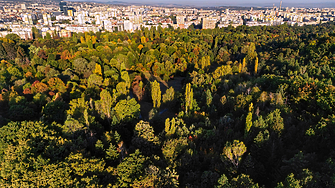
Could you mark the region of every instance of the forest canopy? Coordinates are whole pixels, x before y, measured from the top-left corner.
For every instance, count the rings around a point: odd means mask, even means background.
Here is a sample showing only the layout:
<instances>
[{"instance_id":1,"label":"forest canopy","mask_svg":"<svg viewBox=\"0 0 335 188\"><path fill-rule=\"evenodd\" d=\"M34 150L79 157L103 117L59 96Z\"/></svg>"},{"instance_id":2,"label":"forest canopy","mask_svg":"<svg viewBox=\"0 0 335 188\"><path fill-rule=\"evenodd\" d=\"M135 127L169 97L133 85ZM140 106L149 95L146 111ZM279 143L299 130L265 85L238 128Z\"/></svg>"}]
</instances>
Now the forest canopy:
<instances>
[{"instance_id":1,"label":"forest canopy","mask_svg":"<svg viewBox=\"0 0 335 188\"><path fill-rule=\"evenodd\" d=\"M286 25L253 27L242 26L208 30L161 28L143 28L134 32L75 33L69 38L36 38L32 40L22 40L16 35L12 34L0 39L0 181L1 187L179 187L195 188L210 187L335 187L335 115L333 111L335 107L335 74L335 26L333 22L314 26L290 26Z\"/></svg>"}]
</instances>

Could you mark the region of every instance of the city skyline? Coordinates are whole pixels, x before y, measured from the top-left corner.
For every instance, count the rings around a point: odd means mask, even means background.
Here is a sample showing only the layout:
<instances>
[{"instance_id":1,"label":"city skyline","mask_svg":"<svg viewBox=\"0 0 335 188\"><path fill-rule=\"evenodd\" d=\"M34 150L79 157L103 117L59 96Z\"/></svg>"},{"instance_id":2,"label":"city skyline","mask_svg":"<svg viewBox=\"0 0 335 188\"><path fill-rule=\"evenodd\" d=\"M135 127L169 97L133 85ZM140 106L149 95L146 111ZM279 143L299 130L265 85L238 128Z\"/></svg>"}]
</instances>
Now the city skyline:
<instances>
[{"instance_id":1,"label":"city skyline","mask_svg":"<svg viewBox=\"0 0 335 188\"><path fill-rule=\"evenodd\" d=\"M219 6L243 6L266 7L272 7L274 3L274 6L279 6L281 0L263 0L254 2L245 0L237 0L233 1L223 0L201 1L203 0L185 0L181 1L175 0L168 1L160 0L146 0L142 1L134 0L75 0L77 1L94 2L98 2L114 4L118 4L125 3L129 4L156 5L170 5L189 6L193 6L197 7L204 6L212 7ZM313 0L296 0L294 1L283 1L282 4L283 7L304 7L309 8L313 7L318 8L335 8L335 2L331 2L330 0L323 0L316 2Z\"/></svg>"},{"instance_id":2,"label":"city skyline","mask_svg":"<svg viewBox=\"0 0 335 188\"><path fill-rule=\"evenodd\" d=\"M73 33L84 32L92 32L107 31L111 32L122 31L126 31L133 32L144 27L149 28L156 27L169 28L169 27L185 29L192 28L214 29L216 27L220 28L229 26L236 27L243 25L250 26L272 26L284 24L301 26L306 25L316 25L320 23L333 22L335 18L335 8L305 8L297 6L288 6L284 1L280 7L280 1L276 4L261 8L253 6L240 6L202 7L180 6L165 6L157 4L137 4L117 2L99 3L98 1L90 2L76 1L78 2L62 1L63 2L35 3L2 3L3 7L0 11L0 18L2 30L0 36L4 37L11 32L18 35L24 39L30 39L37 35L41 35L41 37L51 36L70 37ZM34 26L35 34L31 31ZM244 0L237 0L238 3Z\"/></svg>"}]
</instances>

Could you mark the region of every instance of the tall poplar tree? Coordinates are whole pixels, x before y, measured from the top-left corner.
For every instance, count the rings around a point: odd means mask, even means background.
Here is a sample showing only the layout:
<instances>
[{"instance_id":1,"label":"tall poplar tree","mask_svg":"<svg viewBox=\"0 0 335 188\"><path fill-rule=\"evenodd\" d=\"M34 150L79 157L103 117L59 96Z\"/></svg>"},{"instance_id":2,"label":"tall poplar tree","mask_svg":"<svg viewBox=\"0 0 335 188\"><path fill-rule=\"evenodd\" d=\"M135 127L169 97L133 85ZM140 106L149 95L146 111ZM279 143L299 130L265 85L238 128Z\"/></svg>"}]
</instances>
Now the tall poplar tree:
<instances>
[{"instance_id":1,"label":"tall poplar tree","mask_svg":"<svg viewBox=\"0 0 335 188\"><path fill-rule=\"evenodd\" d=\"M185 97L185 104L186 112L187 114L188 110L192 110L193 108L193 88L192 90L191 85L189 82L186 86Z\"/></svg>"},{"instance_id":2,"label":"tall poplar tree","mask_svg":"<svg viewBox=\"0 0 335 188\"><path fill-rule=\"evenodd\" d=\"M153 107L156 108L156 107L159 108L161 104L161 92L159 83L155 80L155 81L151 83L151 94L153 103Z\"/></svg>"},{"instance_id":3,"label":"tall poplar tree","mask_svg":"<svg viewBox=\"0 0 335 188\"><path fill-rule=\"evenodd\" d=\"M252 116L253 104L252 102L249 106L249 110L248 114L246 118L246 122L245 133L246 135L250 130L250 129L252 126Z\"/></svg>"},{"instance_id":4,"label":"tall poplar tree","mask_svg":"<svg viewBox=\"0 0 335 188\"><path fill-rule=\"evenodd\" d=\"M96 102L96 108L102 115L103 113L109 122L111 119L111 109L113 105L113 99L110 93L105 89L101 91L100 96L100 100Z\"/></svg>"},{"instance_id":5,"label":"tall poplar tree","mask_svg":"<svg viewBox=\"0 0 335 188\"><path fill-rule=\"evenodd\" d=\"M255 74L257 74L258 68L258 57L256 57L254 70L255 72Z\"/></svg>"},{"instance_id":6,"label":"tall poplar tree","mask_svg":"<svg viewBox=\"0 0 335 188\"><path fill-rule=\"evenodd\" d=\"M246 71L245 70L246 63L246 59L244 57L242 65L242 72Z\"/></svg>"}]
</instances>

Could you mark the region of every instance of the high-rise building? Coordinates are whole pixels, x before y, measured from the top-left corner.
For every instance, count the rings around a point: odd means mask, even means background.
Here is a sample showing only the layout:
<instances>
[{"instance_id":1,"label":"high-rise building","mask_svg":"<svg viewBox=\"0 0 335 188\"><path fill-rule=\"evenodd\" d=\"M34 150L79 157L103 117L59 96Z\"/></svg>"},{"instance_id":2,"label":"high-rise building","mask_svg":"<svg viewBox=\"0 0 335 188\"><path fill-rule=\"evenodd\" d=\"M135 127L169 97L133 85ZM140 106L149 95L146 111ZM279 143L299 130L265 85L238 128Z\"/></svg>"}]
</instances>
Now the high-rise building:
<instances>
[{"instance_id":1,"label":"high-rise building","mask_svg":"<svg viewBox=\"0 0 335 188\"><path fill-rule=\"evenodd\" d=\"M72 7L66 7L68 6L64 7L64 13L66 16L70 16L72 17L76 14L73 14L77 11Z\"/></svg>"},{"instance_id":2,"label":"high-rise building","mask_svg":"<svg viewBox=\"0 0 335 188\"><path fill-rule=\"evenodd\" d=\"M176 19L178 25L183 24L185 24L185 16L177 16Z\"/></svg>"},{"instance_id":3,"label":"high-rise building","mask_svg":"<svg viewBox=\"0 0 335 188\"><path fill-rule=\"evenodd\" d=\"M85 18L83 13L79 13L77 16L78 20L78 22L80 25L84 24L85 20Z\"/></svg>"},{"instance_id":4,"label":"high-rise building","mask_svg":"<svg viewBox=\"0 0 335 188\"><path fill-rule=\"evenodd\" d=\"M142 15L131 15L133 16L129 16L129 20L135 24L142 24L143 23L143 19Z\"/></svg>"},{"instance_id":5,"label":"high-rise building","mask_svg":"<svg viewBox=\"0 0 335 188\"><path fill-rule=\"evenodd\" d=\"M177 27L178 27L182 29L186 28L185 27L185 16L178 16L176 17Z\"/></svg>"},{"instance_id":6,"label":"high-rise building","mask_svg":"<svg viewBox=\"0 0 335 188\"><path fill-rule=\"evenodd\" d=\"M67 10L67 16L69 16L73 17L74 15L74 13L72 9L68 9L70 10Z\"/></svg>"},{"instance_id":7,"label":"high-rise building","mask_svg":"<svg viewBox=\"0 0 335 188\"><path fill-rule=\"evenodd\" d=\"M59 4L60 10L62 12L66 12L67 8L67 3L63 1L62 0Z\"/></svg>"},{"instance_id":8,"label":"high-rise building","mask_svg":"<svg viewBox=\"0 0 335 188\"><path fill-rule=\"evenodd\" d=\"M22 16L22 20L23 20L25 24L32 25L33 23L32 15L30 14L23 14Z\"/></svg>"},{"instance_id":9,"label":"high-rise building","mask_svg":"<svg viewBox=\"0 0 335 188\"><path fill-rule=\"evenodd\" d=\"M44 13L43 15L43 19L44 25L48 25L51 26L52 25L51 21L51 17L50 14Z\"/></svg>"},{"instance_id":10,"label":"high-rise building","mask_svg":"<svg viewBox=\"0 0 335 188\"><path fill-rule=\"evenodd\" d=\"M203 18L202 29L214 29L216 27L217 19L213 17L205 17L207 18Z\"/></svg>"},{"instance_id":11,"label":"high-rise building","mask_svg":"<svg viewBox=\"0 0 335 188\"><path fill-rule=\"evenodd\" d=\"M129 20L125 20L124 23L124 30L128 31L133 32L134 28L134 24L130 21Z\"/></svg>"}]
</instances>

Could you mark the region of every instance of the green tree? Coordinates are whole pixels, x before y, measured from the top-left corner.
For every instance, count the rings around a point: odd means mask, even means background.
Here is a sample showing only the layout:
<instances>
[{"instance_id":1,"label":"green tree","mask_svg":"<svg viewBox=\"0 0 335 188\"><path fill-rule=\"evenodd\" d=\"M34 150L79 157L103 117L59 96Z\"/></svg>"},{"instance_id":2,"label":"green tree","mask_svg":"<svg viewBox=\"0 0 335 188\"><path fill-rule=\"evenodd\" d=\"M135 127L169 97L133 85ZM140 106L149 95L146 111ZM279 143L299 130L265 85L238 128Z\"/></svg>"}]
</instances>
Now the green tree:
<instances>
[{"instance_id":1,"label":"green tree","mask_svg":"<svg viewBox=\"0 0 335 188\"><path fill-rule=\"evenodd\" d=\"M205 93L206 93L206 103L207 107L210 107L212 103L213 98L212 95L211 91L208 89L207 89Z\"/></svg>"},{"instance_id":2,"label":"green tree","mask_svg":"<svg viewBox=\"0 0 335 188\"><path fill-rule=\"evenodd\" d=\"M91 74L88 79L87 81L88 83L88 87L91 87L98 86L98 87L102 85L103 79L102 77L96 74Z\"/></svg>"},{"instance_id":3,"label":"green tree","mask_svg":"<svg viewBox=\"0 0 335 188\"><path fill-rule=\"evenodd\" d=\"M285 180L285 186L284 183L280 182L280 184L279 182L276 188L302 188L303 186L302 187L301 182L300 180L295 178L293 173L292 173L288 175Z\"/></svg>"},{"instance_id":4,"label":"green tree","mask_svg":"<svg viewBox=\"0 0 335 188\"><path fill-rule=\"evenodd\" d=\"M15 42L16 43L20 42L21 39L19 35L12 33L8 34L5 36L5 38Z\"/></svg>"},{"instance_id":5,"label":"green tree","mask_svg":"<svg viewBox=\"0 0 335 188\"><path fill-rule=\"evenodd\" d=\"M87 70L88 61L86 59L82 58L78 58L74 60L73 63L74 70L79 74L84 74L85 70L86 72Z\"/></svg>"},{"instance_id":6,"label":"green tree","mask_svg":"<svg viewBox=\"0 0 335 188\"><path fill-rule=\"evenodd\" d=\"M218 79L227 75L233 74L232 73L232 69L230 65L224 65L219 67L214 71L213 76L214 79Z\"/></svg>"},{"instance_id":7,"label":"green tree","mask_svg":"<svg viewBox=\"0 0 335 188\"><path fill-rule=\"evenodd\" d=\"M175 162L177 158L187 146L187 140L188 139L180 137L182 138L174 139L170 139L164 142L163 146L162 147L162 152L166 161L167 161L170 167L176 167L177 165Z\"/></svg>"},{"instance_id":8,"label":"green tree","mask_svg":"<svg viewBox=\"0 0 335 188\"><path fill-rule=\"evenodd\" d=\"M229 60L230 56L230 55L224 48L220 48L220 49L217 56L216 55L216 59L217 63L221 64L227 62ZM216 39L217 41L217 38Z\"/></svg>"},{"instance_id":9,"label":"green tree","mask_svg":"<svg viewBox=\"0 0 335 188\"><path fill-rule=\"evenodd\" d=\"M119 121L128 121L139 117L140 111L140 106L134 98L130 99L127 99L119 101L114 108L114 110L115 114Z\"/></svg>"},{"instance_id":10,"label":"green tree","mask_svg":"<svg viewBox=\"0 0 335 188\"><path fill-rule=\"evenodd\" d=\"M280 114L281 114L280 110L278 109L275 110L269 114L268 115L266 121L269 126L270 124L270 128L274 131L280 135L281 135L284 128L284 124L283 119Z\"/></svg>"},{"instance_id":11,"label":"green tree","mask_svg":"<svg viewBox=\"0 0 335 188\"><path fill-rule=\"evenodd\" d=\"M175 98L175 91L173 87L171 86L170 88L166 90L165 94L163 94L162 99L163 103L172 102Z\"/></svg>"},{"instance_id":12,"label":"green tree","mask_svg":"<svg viewBox=\"0 0 335 188\"><path fill-rule=\"evenodd\" d=\"M6 187L20 187L24 186L31 187L36 187L40 186L47 187L58 187L71 186L74 182L74 178L71 177L71 166L61 161L56 161L63 155L65 156L67 152L64 147L65 140L57 135L57 132L51 128L51 126L43 124L42 122L23 121L21 122L11 122L0 128L0 135L7 135L0 138L0 167L1 171L0 176L1 177L0 184Z\"/></svg>"},{"instance_id":13,"label":"green tree","mask_svg":"<svg viewBox=\"0 0 335 188\"><path fill-rule=\"evenodd\" d=\"M246 135L250 130L250 129L252 126L252 114L253 108L253 104L252 102L249 106L249 110L248 114L246 118L246 122L245 133Z\"/></svg>"},{"instance_id":14,"label":"green tree","mask_svg":"<svg viewBox=\"0 0 335 188\"><path fill-rule=\"evenodd\" d=\"M16 46L15 46L14 42L3 42L2 44L5 50L7 55L7 59L12 60L14 60L15 59L17 54L16 50Z\"/></svg>"},{"instance_id":15,"label":"green tree","mask_svg":"<svg viewBox=\"0 0 335 188\"><path fill-rule=\"evenodd\" d=\"M247 149L243 142L238 140L234 140L233 143L227 142L226 145L223 150L223 155L237 168L239 165L242 159L243 154L245 153Z\"/></svg>"},{"instance_id":16,"label":"green tree","mask_svg":"<svg viewBox=\"0 0 335 188\"><path fill-rule=\"evenodd\" d=\"M77 99L73 99L69 102L70 106L69 110L67 110L67 114L73 117L74 119L79 120L79 122L87 125L87 127L90 123L94 122L94 117L90 115L88 115L89 107L88 101L85 101L85 98L83 97Z\"/></svg>"},{"instance_id":17,"label":"green tree","mask_svg":"<svg viewBox=\"0 0 335 188\"><path fill-rule=\"evenodd\" d=\"M137 148L139 148L142 153L147 155L151 155L156 152L159 148L160 142L158 137L154 135L154 130L150 124L141 120L140 122L136 124L134 132L134 136L132 140L133 145Z\"/></svg>"},{"instance_id":18,"label":"green tree","mask_svg":"<svg viewBox=\"0 0 335 188\"><path fill-rule=\"evenodd\" d=\"M112 107L115 103L117 101L114 101L111 95L108 90L104 89L100 92L100 100L99 100L95 102L95 107L99 113L104 115L104 118L105 116L110 123L111 120L111 115Z\"/></svg>"},{"instance_id":19,"label":"green tree","mask_svg":"<svg viewBox=\"0 0 335 188\"><path fill-rule=\"evenodd\" d=\"M63 81L60 79L56 77L52 78L48 80L49 89L56 92L60 92L62 93L66 92L66 87Z\"/></svg>"},{"instance_id":20,"label":"green tree","mask_svg":"<svg viewBox=\"0 0 335 188\"><path fill-rule=\"evenodd\" d=\"M43 37L42 36L39 31L36 27L32 27L33 38L36 39Z\"/></svg>"},{"instance_id":21,"label":"green tree","mask_svg":"<svg viewBox=\"0 0 335 188\"><path fill-rule=\"evenodd\" d=\"M225 174L222 174L218 181L218 185L214 187L217 188L231 188L231 184L230 184L228 179Z\"/></svg>"},{"instance_id":22,"label":"green tree","mask_svg":"<svg viewBox=\"0 0 335 188\"><path fill-rule=\"evenodd\" d=\"M241 188L259 188L258 184L255 184L252 180L249 175L242 174L237 177L232 179L231 181L231 185L232 187Z\"/></svg>"},{"instance_id":23,"label":"green tree","mask_svg":"<svg viewBox=\"0 0 335 188\"><path fill-rule=\"evenodd\" d=\"M10 107L8 111L9 114L8 118L14 121L19 121L30 120L34 118L36 113L35 112L33 109L28 106L24 105L14 105L10 106Z\"/></svg>"},{"instance_id":24,"label":"green tree","mask_svg":"<svg viewBox=\"0 0 335 188\"><path fill-rule=\"evenodd\" d=\"M59 123L63 123L64 122L66 117L65 114L66 114L65 111L67 108L67 104L61 101L53 101L44 106L44 107L42 111L43 117L44 117L46 121L51 123L55 121L55 122Z\"/></svg>"},{"instance_id":25,"label":"green tree","mask_svg":"<svg viewBox=\"0 0 335 188\"><path fill-rule=\"evenodd\" d=\"M116 86L116 91L114 92L117 97L123 96L124 97L128 95L129 89L128 91L126 82L119 82Z\"/></svg>"},{"instance_id":26,"label":"green tree","mask_svg":"<svg viewBox=\"0 0 335 188\"><path fill-rule=\"evenodd\" d=\"M146 166L147 158L143 156L139 150L136 150L135 152L131 154L122 161L117 167L116 172L117 172L118 184L119 187L131 187L135 181L139 181L143 178L145 166Z\"/></svg>"}]
</instances>

